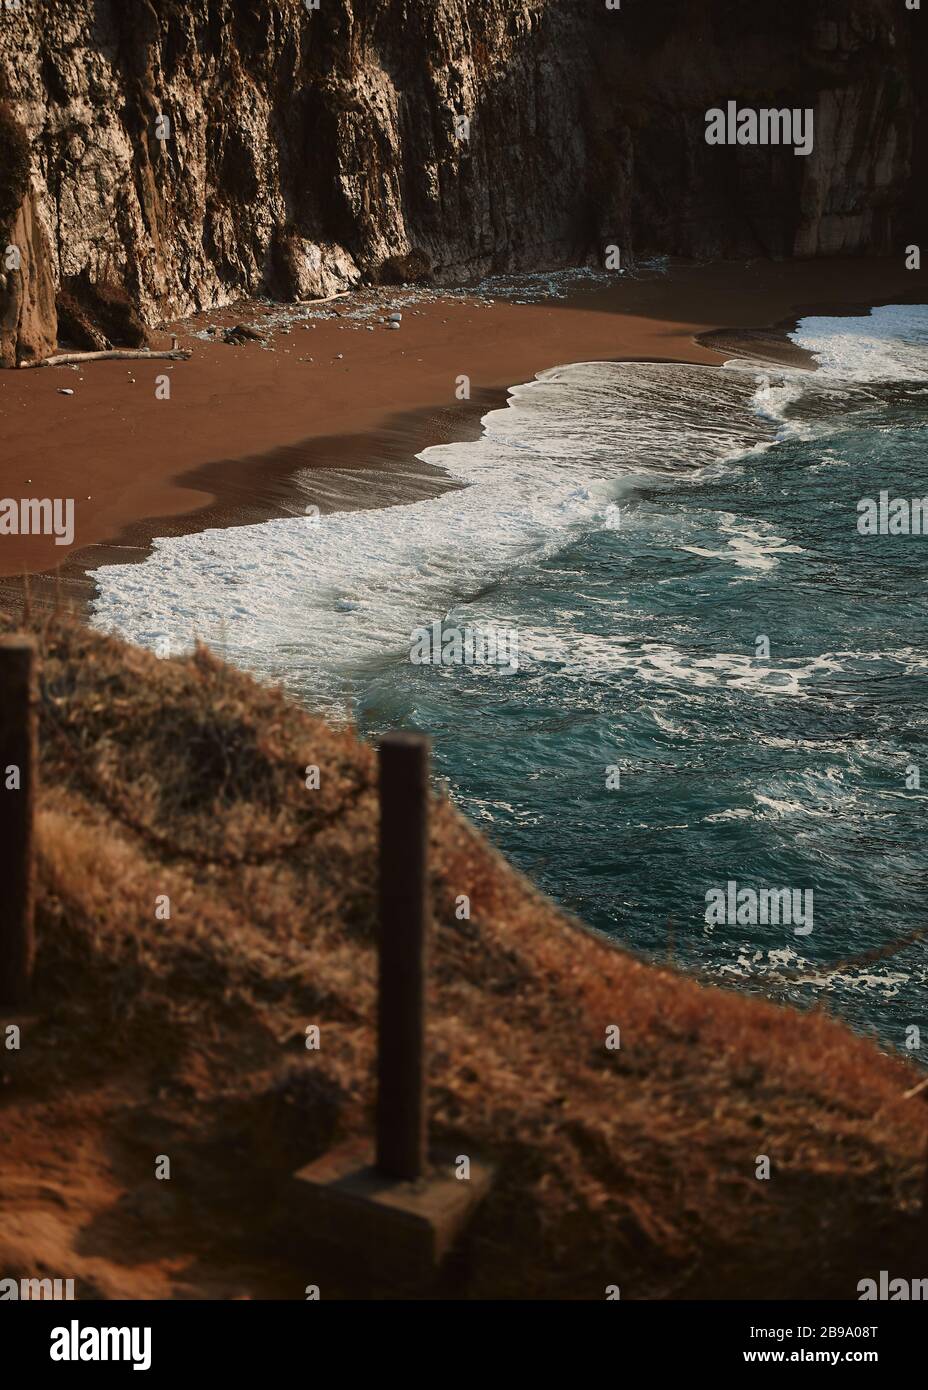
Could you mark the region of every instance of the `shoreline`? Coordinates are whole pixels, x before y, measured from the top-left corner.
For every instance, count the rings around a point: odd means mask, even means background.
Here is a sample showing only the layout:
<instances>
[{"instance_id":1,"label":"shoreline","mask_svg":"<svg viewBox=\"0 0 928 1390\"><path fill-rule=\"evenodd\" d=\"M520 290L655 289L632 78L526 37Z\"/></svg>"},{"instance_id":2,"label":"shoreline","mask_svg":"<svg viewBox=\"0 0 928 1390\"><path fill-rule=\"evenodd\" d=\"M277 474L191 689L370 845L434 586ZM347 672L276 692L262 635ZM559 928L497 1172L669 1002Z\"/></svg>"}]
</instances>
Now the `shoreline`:
<instances>
[{"instance_id":1,"label":"shoreline","mask_svg":"<svg viewBox=\"0 0 928 1390\"><path fill-rule=\"evenodd\" d=\"M0 490L9 495L56 495L77 466L87 480L89 508L77 500L78 542L64 556L48 537L5 537L0 554L0 606L22 600L24 573L37 604L57 603L60 594L84 611L95 590L93 572L99 565L144 560L155 537L247 524L303 512L308 504L326 511L399 505L458 486L444 471L415 458L429 445L478 438L484 414L505 404L510 388L549 368L575 361L674 361L717 366L734 356L814 369L813 358L785 338L801 317L865 313L879 302L927 302L923 276L880 261L676 264L667 273L572 286L565 297L526 304L476 291L366 289L320 308L249 301L169 326L195 357L170 369L171 400L156 402L152 378L162 374L165 363L101 363L82 368L0 373L0 445L5 462ZM234 347L198 336L208 327L269 321L269 344ZM394 304L404 314L401 331L389 333L377 318ZM471 399L457 401L454 386L462 373L471 377ZM46 452L51 433L60 443L54 460ZM127 458L134 460L131 479L126 483Z\"/></svg>"}]
</instances>

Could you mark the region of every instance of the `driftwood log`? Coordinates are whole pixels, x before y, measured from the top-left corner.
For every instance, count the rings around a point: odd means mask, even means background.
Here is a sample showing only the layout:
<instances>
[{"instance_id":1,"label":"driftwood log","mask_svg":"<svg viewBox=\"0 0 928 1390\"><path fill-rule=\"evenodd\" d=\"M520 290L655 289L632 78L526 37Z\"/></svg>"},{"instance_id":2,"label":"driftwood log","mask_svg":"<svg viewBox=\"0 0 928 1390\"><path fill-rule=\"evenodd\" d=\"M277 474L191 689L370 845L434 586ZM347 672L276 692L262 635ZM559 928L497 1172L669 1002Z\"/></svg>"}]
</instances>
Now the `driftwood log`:
<instances>
[{"instance_id":1,"label":"driftwood log","mask_svg":"<svg viewBox=\"0 0 928 1390\"><path fill-rule=\"evenodd\" d=\"M187 360L193 355L191 349L175 349L160 351L121 349L112 350L79 352L55 355L38 361L24 361L19 364L20 369L29 368L62 366L104 360L154 360L158 359Z\"/></svg>"},{"instance_id":2,"label":"driftwood log","mask_svg":"<svg viewBox=\"0 0 928 1390\"><path fill-rule=\"evenodd\" d=\"M354 292L349 290L331 295L327 297L315 299L298 300L294 302L301 306L310 306L328 303L343 297L347 297Z\"/></svg>"}]
</instances>

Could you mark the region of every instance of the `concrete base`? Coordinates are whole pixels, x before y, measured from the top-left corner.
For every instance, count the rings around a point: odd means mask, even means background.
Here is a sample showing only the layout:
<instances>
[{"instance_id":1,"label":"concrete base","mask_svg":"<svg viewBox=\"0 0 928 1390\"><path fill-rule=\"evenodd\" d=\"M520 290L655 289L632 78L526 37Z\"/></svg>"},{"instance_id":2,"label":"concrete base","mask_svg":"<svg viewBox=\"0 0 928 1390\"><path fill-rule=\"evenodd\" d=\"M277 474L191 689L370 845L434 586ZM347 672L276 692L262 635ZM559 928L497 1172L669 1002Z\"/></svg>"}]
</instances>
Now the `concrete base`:
<instances>
[{"instance_id":1,"label":"concrete base","mask_svg":"<svg viewBox=\"0 0 928 1390\"><path fill-rule=\"evenodd\" d=\"M338 1247L347 1256L367 1257L380 1268L420 1279L436 1272L492 1183L493 1168L471 1156L470 1179L455 1178L454 1155L433 1154L431 1172L414 1184L386 1178L375 1169L373 1146L353 1144L333 1150L294 1174L295 1217L305 1227L307 1235Z\"/></svg>"}]
</instances>

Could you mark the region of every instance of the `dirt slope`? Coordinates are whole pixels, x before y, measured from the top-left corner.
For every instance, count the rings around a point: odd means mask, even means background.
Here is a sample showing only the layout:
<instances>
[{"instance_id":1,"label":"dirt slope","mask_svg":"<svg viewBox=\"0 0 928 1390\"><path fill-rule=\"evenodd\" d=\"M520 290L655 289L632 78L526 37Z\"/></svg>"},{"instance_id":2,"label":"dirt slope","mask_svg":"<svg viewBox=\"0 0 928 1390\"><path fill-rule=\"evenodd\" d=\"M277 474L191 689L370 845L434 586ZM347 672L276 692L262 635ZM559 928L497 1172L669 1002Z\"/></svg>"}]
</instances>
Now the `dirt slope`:
<instances>
[{"instance_id":1,"label":"dirt slope","mask_svg":"<svg viewBox=\"0 0 928 1390\"><path fill-rule=\"evenodd\" d=\"M371 1125L375 958L376 756L348 730L336 731L208 655L167 662L57 617L43 630L37 994L17 1051L0 1052L0 1271L77 1278L80 1297L302 1297L306 1283L320 1283L323 1297L383 1295L375 1271L339 1267L292 1221L289 1176L300 1164ZM820 1014L802 1015L646 965L565 920L498 856L449 804L436 802L433 833L435 919L430 1037L433 1134L459 1152L484 1152L499 1164L498 1180L464 1250L431 1293L457 1297L599 1297L615 1282L625 1297L856 1297L856 1281L881 1269L916 1274L927 1115L921 1099L902 1100L914 1073ZM321 1050L306 1051L305 1027L321 1025ZM470 895L471 921L455 919L456 895ZM171 1181L155 1180L157 1156L171 1157ZM754 1178L759 1154L771 1157L771 1181ZM621 1050L604 1047L610 1024L621 1026ZM321 787L307 790L304 770L318 764ZM160 896L170 896L170 920L155 916Z\"/></svg>"}]
</instances>

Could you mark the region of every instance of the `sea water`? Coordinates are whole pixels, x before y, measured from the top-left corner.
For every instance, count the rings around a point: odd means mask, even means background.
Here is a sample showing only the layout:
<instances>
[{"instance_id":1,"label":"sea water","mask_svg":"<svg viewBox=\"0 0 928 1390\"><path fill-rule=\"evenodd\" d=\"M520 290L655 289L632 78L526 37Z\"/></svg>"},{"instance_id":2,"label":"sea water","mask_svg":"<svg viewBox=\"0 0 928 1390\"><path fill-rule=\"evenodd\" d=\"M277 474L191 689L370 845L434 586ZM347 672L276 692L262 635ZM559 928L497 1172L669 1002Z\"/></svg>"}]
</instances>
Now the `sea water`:
<instances>
[{"instance_id":1,"label":"sea water","mask_svg":"<svg viewBox=\"0 0 928 1390\"><path fill-rule=\"evenodd\" d=\"M146 563L100 569L94 620L145 644L187 643L194 632L261 677L282 681L315 709L352 709L364 733L409 726L433 735L435 767L456 802L509 858L565 908L630 948L736 986L827 1007L903 1049L925 1026L926 941L898 945L925 925L925 798L928 785L928 535L860 533L861 500L928 496L928 308L888 305L861 317L805 318L792 335L820 364L816 373L734 360L721 369L671 364L590 362L559 367L512 389L507 405L486 415L481 440L427 448L422 456L465 486L408 506L272 522L159 540ZM412 630L438 620L446 627L505 630L518 636L519 667L412 664ZM774 889L813 896L812 927L709 911L710 894Z\"/></svg>"}]
</instances>

